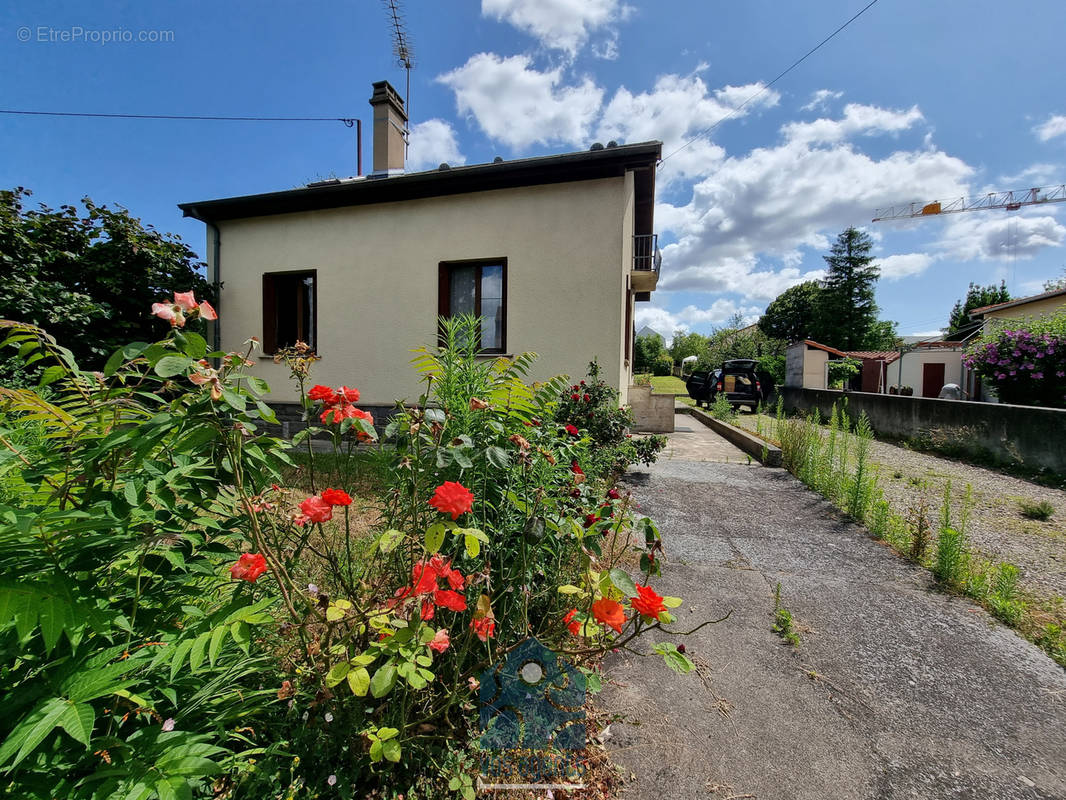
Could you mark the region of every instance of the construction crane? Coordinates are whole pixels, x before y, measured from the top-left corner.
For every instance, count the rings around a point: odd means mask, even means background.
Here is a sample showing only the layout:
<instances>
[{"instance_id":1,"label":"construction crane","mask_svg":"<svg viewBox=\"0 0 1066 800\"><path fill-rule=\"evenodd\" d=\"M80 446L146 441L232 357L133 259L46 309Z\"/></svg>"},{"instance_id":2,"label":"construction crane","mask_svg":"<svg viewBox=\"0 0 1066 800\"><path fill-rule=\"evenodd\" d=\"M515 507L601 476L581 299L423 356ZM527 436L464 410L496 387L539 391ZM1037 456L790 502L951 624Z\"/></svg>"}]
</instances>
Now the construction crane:
<instances>
[{"instance_id":1,"label":"construction crane","mask_svg":"<svg viewBox=\"0 0 1066 800\"><path fill-rule=\"evenodd\" d=\"M974 198L963 197L948 201L935 201L924 204L913 203L876 210L873 222L877 222L906 219L981 210L998 209L1013 211L1025 206L1041 205L1051 203L1066 202L1066 184L1032 189L990 193Z\"/></svg>"}]
</instances>

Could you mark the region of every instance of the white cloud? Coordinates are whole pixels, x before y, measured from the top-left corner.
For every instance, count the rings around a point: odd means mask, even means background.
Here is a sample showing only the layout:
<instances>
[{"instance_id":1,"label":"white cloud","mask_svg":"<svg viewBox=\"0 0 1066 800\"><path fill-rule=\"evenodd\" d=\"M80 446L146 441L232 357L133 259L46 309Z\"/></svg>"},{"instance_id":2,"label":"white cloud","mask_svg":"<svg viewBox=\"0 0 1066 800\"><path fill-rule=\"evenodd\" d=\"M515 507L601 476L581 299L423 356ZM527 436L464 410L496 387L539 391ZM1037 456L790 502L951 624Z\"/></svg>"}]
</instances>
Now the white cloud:
<instances>
[{"instance_id":1,"label":"white cloud","mask_svg":"<svg viewBox=\"0 0 1066 800\"><path fill-rule=\"evenodd\" d=\"M1002 189L991 188L987 191L1000 191L1014 187L1025 187L1041 186L1055 182L1062 170L1059 165L1044 163L1036 163L1024 169L1017 173L1001 176L997 185Z\"/></svg>"},{"instance_id":2,"label":"white cloud","mask_svg":"<svg viewBox=\"0 0 1066 800\"><path fill-rule=\"evenodd\" d=\"M902 335L928 338L943 336L944 331L940 329L931 329L933 330L918 331Z\"/></svg>"},{"instance_id":3,"label":"white cloud","mask_svg":"<svg viewBox=\"0 0 1066 800\"><path fill-rule=\"evenodd\" d=\"M507 23L534 36L546 48L564 51L573 56L589 37L590 33L626 18L631 9L618 0L482 0L482 14Z\"/></svg>"},{"instance_id":4,"label":"white cloud","mask_svg":"<svg viewBox=\"0 0 1066 800\"><path fill-rule=\"evenodd\" d=\"M778 146L755 149L739 157L720 158L706 177L694 184L690 201L683 205L660 204L655 211L660 231L669 230L678 240L663 249L662 290L732 291L751 298L770 298L792 285L822 275L817 269L802 275L796 267L798 250L826 251L830 236L850 225L863 225L877 208L897 203L901 198L966 195L967 180L975 171L962 160L930 147L898 151L878 160L858 151L847 140L814 146L829 135L827 126L817 137L806 135L787 137ZM866 133L877 125L892 130L921 119L920 111L870 113L871 107L854 107L840 120L825 120L844 136ZM756 268L768 258L783 259L785 269ZM896 260L894 268L917 269L918 260Z\"/></svg>"},{"instance_id":5,"label":"white cloud","mask_svg":"<svg viewBox=\"0 0 1066 800\"><path fill-rule=\"evenodd\" d=\"M664 142L663 155L669 157L657 177L662 185L677 179L708 174L725 157L725 151L711 141L701 138L680 152L674 152L701 131L721 121L743 102L763 88L759 83L740 86L727 86L711 92L698 73L706 67L702 66L689 76L671 74L660 76L651 91L635 94L624 87L619 88L606 107L597 129L597 138L605 142L612 139L624 142L633 142L657 139ZM757 109L777 105L779 94L770 89L735 115L739 118Z\"/></svg>"},{"instance_id":6,"label":"white cloud","mask_svg":"<svg viewBox=\"0 0 1066 800\"><path fill-rule=\"evenodd\" d=\"M899 132L907 129L924 119L917 106L901 111L860 104L849 104L845 106L843 119L835 120L824 118L809 122L796 122L785 125L781 130L788 141L816 143L836 143L856 134L870 135Z\"/></svg>"},{"instance_id":7,"label":"white cloud","mask_svg":"<svg viewBox=\"0 0 1066 800\"><path fill-rule=\"evenodd\" d=\"M810 101L800 108L801 110L808 111L822 110L826 108L831 101L838 99L843 96L843 92L826 89L821 89L812 93Z\"/></svg>"},{"instance_id":8,"label":"white cloud","mask_svg":"<svg viewBox=\"0 0 1066 800\"><path fill-rule=\"evenodd\" d=\"M432 168L443 162L455 165L466 164L466 158L460 153L455 132L449 123L444 120L433 118L412 126L409 136L409 144L406 164L409 171L415 171Z\"/></svg>"},{"instance_id":9,"label":"white cloud","mask_svg":"<svg viewBox=\"0 0 1066 800\"><path fill-rule=\"evenodd\" d=\"M672 338L673 333L678 330L688 330L698 327L706 331L728 322L739 313L742 318L742 326L752 324L758 320L762 308L757 306L745 306L725 298L718 298L708 307L700 307L691 303L676 313L654 305L638 305L635 312L635 322L638 329L646 324Z\"/></svg>"},{"instance_id":10,"label":"white cloud","mask_svg":"<svg viewBox=\"0 0 1066 800\"><path fill-rule=\"evenodd\" d=\"M574 145L587 145L590 128L601 107L604 91L586 76L578 85L562 86L562 68L542 72L532 68L530 57L522 55L503 58L493 53L480 53L473 56L461 67L440 76L436 79L453 90L460 114L471 115L488 137L517 149L532 145L559 142Z\"/></svg>"},{"instance_id":11,"label":"white cloud","mask_svg":"<svg viewBox=\"0 0 1066 800\"><path fill-rule=\"evenodd\" d=\"M952 216L937 244L947 256L958 260L1007 261L1013 258L1030 259L1045 248L1062 246L1066 241L1066 227L1048 214L1026 216L999 214L992 212L977 212Z\"/></svg>"},{"instance_id":12,"label":"white cloud","mask_svg":"<svg viewBox=\"0 0 1066 800\"><path fill-rule=\"evenodd\" d=\"M1034 127L1033 130L1040 141L1045 142L1056 137L1066 135L1066 115L1053 115L1043 123Z\"/></svg>"},{"instance_id":13,"label":"white cloud","mask_svg":"<svg viewBox=\"0 0 1066 800\"><path fill-rule=\"evenodd\" d=\"M926 270L935 260L933 256L923 253L909 253L907 254L895 254L876 259L876 263L880 268L881 277L890 281L894 281L920 274Z\"/></svg>"}]
</instances>

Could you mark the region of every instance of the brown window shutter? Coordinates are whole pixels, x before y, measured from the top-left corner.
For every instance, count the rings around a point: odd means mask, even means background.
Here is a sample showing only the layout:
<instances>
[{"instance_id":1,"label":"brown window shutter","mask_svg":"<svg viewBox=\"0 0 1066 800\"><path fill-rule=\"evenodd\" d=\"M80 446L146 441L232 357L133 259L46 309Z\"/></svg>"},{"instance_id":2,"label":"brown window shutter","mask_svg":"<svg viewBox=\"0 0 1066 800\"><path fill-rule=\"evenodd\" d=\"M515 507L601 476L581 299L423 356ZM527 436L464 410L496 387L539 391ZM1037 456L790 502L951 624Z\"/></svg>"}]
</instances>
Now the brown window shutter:
<instances>
[{"instance_id":1,"label":"brown window shutter","mask_svg":"<svg viewBox=\"0 0 1066 800\"><path fill-rule=\"evenodd\" d=\"M273 275L265 274L263 278L263 317L262 344L264 353L273 354L276 350L277 312L276 289Z\"/></svg>"}]
</instances>

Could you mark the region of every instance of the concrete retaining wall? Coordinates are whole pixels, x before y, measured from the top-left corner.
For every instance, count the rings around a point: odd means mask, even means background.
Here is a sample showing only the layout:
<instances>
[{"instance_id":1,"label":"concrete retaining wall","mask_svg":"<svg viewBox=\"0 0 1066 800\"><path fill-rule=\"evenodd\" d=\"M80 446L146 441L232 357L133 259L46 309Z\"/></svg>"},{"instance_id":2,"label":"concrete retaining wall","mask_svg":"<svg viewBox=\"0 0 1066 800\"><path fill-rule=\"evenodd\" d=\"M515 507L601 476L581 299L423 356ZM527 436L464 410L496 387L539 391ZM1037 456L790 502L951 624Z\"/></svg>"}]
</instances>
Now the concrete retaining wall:
<instances>
[{"instance_id":1,"label":"concrete retaining wall","mask_svg":"<svg viewBox=\"0 0 1066 800\"><path fill-rule=\"evenodd\" d=\"M695 407L684 405L677 408L678 412L688 414L710 428L737 447L767 467L782 467L782 453L780 448L761 439L746 430L726 423Z\"/></svg>"},{"instance_id":2,"label":"concrete retaining wall","mask_svg":"<svg viewBox=\"0 0 1066 800\"><path fill-rule=\"evenodd\" d=\"M630 385L628 392L628 400L634 419L634 429L639 432L656 433L670 433L674 431L674 394L654 394L650 386Z\"/></svg>"},{"instance_id":3,"label":"concrete retaining wall","mask_svg":"<svg viewBox=\"0 0 1066 800\"><path fill-rule=\"evenodd\" d=\"M848 397L848 415L855 419L864 411L876 433L894 437L924 439L939 447L955 448L976 456L991 456L1003 462L1066 473L1066 410L1035 407L855 392L779 387L786 410L804 412L816 408L827 417L833 405Z\"/></svg>"}]
</instances>

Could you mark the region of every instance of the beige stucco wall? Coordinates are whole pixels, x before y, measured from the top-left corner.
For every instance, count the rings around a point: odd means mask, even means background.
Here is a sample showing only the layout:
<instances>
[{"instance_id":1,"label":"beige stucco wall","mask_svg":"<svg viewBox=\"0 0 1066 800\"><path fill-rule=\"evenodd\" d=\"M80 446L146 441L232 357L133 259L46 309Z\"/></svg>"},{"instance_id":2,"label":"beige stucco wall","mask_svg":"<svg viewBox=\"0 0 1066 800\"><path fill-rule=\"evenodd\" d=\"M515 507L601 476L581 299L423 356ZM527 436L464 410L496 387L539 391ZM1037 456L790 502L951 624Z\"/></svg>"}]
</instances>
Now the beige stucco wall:
<instances>
[{"instance_id":1,"label":"beige stucco wall","mask_svg":"<svg viewBox=\"0 0 1066 800\"><path fill-rule=\"evenodd\" d=\"M944 384L952 383L962 386L962 352L955 350L917 350L908 352L888 366L888 385L893 386L901 385L912 387L916 396L923 396L923 365L930 363L945 363L945 371ZM936 387L936 392L942 387Z\"/></svg>"},{"instance_id":2,"label":"beige stucco wall","mask_svg":"<svg viewBox=\"0 0 1066 800\"><path fill-rule=\"evenodd\" d=\"M1062 295L991 312L984 316L986 328L995 320L1012 319L1024 320L1051 314L1063 308L1066 304Z\"/></svg>"},{"instance_id":3,"label":"beige stucco wall","mask_svg":"<svg viewBox=\"0 0 1066 800\"><path fill-rule=\"evenodd\" d=\"M809 388L826 389L826 364L829 358L829 353L820 349L807 347L804 353L803 372L803 388Z\"/></svg>"},{"instance_id":4,"label":"beige stucco wall","mask_svg":"<svg viewBox=\"0 0 1066 800\"><path fill-rule=\"evenodd\" d=\"M421 385L410 366L412 348L435 341L438 303L438 264L442 261L507 257L507 345L509 352L535 351L541 355L531 379L544 379L560 373L581 377L590 358L597 357L607 381L623 392L630 381L624 365L624 292L629 266L623 252L632 245L624 224L632 215L632 179L614 178L221 222L221 278L224 284L219 309L223 349L236 349L251 335L262 337L262 274L267 272L317 269L319 361L312 378L318 383L358 387L364 404L390 404L397 399L417 400ZM284 368L263 359L255 370L271 384L275 402L297 399Z\"/></svg>"}]
</instances>

